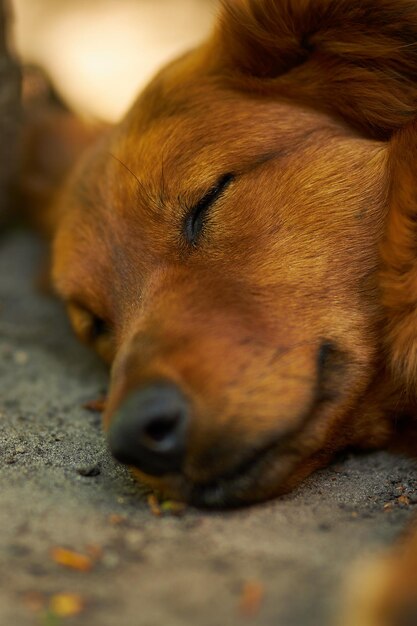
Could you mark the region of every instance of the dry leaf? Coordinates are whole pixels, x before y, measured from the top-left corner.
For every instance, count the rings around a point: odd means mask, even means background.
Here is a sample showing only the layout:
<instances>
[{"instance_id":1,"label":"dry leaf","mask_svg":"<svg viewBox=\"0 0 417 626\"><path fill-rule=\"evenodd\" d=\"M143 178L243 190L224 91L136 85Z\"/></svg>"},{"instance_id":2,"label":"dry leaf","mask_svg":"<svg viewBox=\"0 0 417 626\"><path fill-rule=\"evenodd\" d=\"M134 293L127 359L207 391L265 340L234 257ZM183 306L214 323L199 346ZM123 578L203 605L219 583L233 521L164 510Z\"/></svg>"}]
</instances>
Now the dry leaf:
<instances>
[{"instance_id":1,"label":"dry leaf","mask_svg":"<svg viewBox=\"0 0 417 626\"><path fill-rule=\"evenodd\" d=\"M158 517L162 515L162 511L160 507L159 502L155 494L149 494L147 498L147 502L152 514Z\"/></svg>"},{"instance_id":2,"label":"dry leaf","mask_svg":"<svg viewBox=\"0 0 417 626\"><path fill-rule=\"evenodd\" d=\"M402 495L398 497L397 500L398 503L403 505L408 506L410 505L410 500L407 495Z\"/></svg>"},{"instance_id":3,"label":"dry leaf","mask_svg":"<svg viewBox=\"0 0 417 626\"><path fill-rule=\"evenodd\" d=\"M96 412L101 413L105 411L107 398L103 397L94 400L88 401L81 406L84 408L92 412Z\"/></svg>"},{"instance_id":4,"label":"dry leaf","mask_svg":"<svg viewBox=\"0 0 417 626\"><path fill-rule=\"evenodd\" d=\"M264 596L264 588L263 584L257 581L247 581L243 586L239 602L239 612L246 617L253 617L259 612Z\"/></svg>"},{"instance_id":5,"label":"dry leaf","mask_svg":"<svg viewBox=\"0 0 417 626\"><path fill-rule=\"evenodd\" d=\"M65 567L76 570L85 572L91 570L93 566L92 559L88 556L60 547L56 547L51 550L51 555L54 561L59 564Z\"/></svg>"},{"instance_id":6,"label":"dry leaf","mask_svg":"<svg viewBox=\"0 0 417 626\"><path fill-rule=\"evenodd\" d=\"M127 520L126 517L118 514L112 514L108 516L108 521L112 526L117 526L125 524Z\"/></svg>"}]
</instances>

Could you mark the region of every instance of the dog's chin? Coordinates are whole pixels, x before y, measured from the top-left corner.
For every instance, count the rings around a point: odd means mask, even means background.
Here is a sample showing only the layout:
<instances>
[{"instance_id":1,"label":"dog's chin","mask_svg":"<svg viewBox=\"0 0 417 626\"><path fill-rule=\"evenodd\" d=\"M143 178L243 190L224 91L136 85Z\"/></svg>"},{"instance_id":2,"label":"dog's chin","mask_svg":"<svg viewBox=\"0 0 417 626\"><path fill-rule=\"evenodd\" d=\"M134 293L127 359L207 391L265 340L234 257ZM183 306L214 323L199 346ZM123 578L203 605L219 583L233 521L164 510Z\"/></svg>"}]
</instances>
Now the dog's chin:
<instances>
[{"instance_id":1,"label":"dog's chin","mask_svg":"<svg viewBox=\"0 0 417 626\"><path fill-rule=\"evenodd\" d=\"M133 473L139 481L148 485L167 498L184 501L199 508L223 509L245 506L265 500L288 490L285 486L288 477L300 458L295 451L281 451L281 445L277 444L253 453L231 470L217 476L211 480L203 482L192 481L184 475L169 475L157 479L132 468Z\"/></svg>"},{"instance_id":2,"label":"dog's chin","mask_svg":"<svg viewBox=\"0 0 417 626\"><path fill-rule=\"evenodd\" d=\"M284 486L286 479L296 464L297 454L289 452L283 453L276 446L254 454L236 467L233 471L224 474L209 482L201 483L195 483L190 487L188 499L192 505L202 508L234 508L256 503L277 495L285 490Z\"/></svg>"}]
</instances>

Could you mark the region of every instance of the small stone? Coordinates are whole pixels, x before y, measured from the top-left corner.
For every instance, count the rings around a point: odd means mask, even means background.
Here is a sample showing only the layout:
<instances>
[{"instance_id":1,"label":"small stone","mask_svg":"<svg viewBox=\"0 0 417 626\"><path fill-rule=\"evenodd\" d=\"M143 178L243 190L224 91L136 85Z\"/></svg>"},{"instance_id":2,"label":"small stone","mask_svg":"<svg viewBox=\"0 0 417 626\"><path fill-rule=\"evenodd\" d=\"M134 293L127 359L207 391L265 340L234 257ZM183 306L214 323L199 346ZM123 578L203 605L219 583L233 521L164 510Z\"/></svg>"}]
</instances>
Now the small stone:
<instances>
[{"instance_id":1,"label":"small stone","mask_svg":"<svg viewBox=\"0 0 417 626\"><path fill-rule=\"evenodd\" d=\"M125 540L128 545L132 548L136 548L140 546L143 542L143 536L140 532L136 531L132 530L134 531L130 531L125 534Z\"/></svg>"},{"instance_id":2,"label":"small stone","mask_svg":"<svg viewBox=\"0 0 417 626\"><path fill-rule=\"evenodd\" d=\"M405 506L409 506L410 504L410 500L406 495L402 495L397 498L397 501L400 505Z\"/></svg>"},{"instance_id":3,"label":"small stone","mask_svg":"<svg viewBox=\"0 0 417 626\"><path fill-rule=\"evenodd\" d=\"M124 516L117 514L110 514L108 518L108 521L111 525L116 526L122 525L126 524L127 520L128 519Z\"/></svg>"},{"instance_id":4,"label":"small stone","mask_svg":"<svg viewBox=\"0 0 417 626\"><path fill-rule=\"evenodd\" d=\"M38 577L42 577L48 575L48 569L43 566L35 563L29 566L28 570L32 576Z\"/></svg>"},{"instance_id":5,"label":"small stone","mask_svg":"<svg viewBox=\"0 0 417 626\"><path fill-rule=\"evenodd\" d=\"M46 597L42 594L38 592L34 591L26 592L23 597L23 601L29 610L35 613L38 613L44 609L46 602Z\"/></svg>"},{"instance_id":6,"label":"small stone","mask_svg":"<svg viewBox=\"0 0 417 626\"><path fill-rule=\"evenodd\" d=\"M119 564L120 560L119 556L115 553L111 552L106 552L103 556L102 560L102 564L107 568L111 569L115 567Z\"/></svg>"},{"instance_id":7,"label":"small stone","mask_svg":"<svg viewBox=\"0 0 417 626\"><path fill-rule=\"evenodd\" d=\"M101 469L99 464L95 464L95 465L85 467L81 467L77 468L77 471L79 475L86 477L95 477L101 474Z\"/></svg>"},{"instance_id":8,"label":"small stone","mask_svg":"<svg viewBox=\"0 0 417 626\"><path fill-rule=\"evenodd\" d=\"M27 353L23 351L16 351L13 356L14 360L15 363L22 366L27 364L29 360L29 357Z\"/></svg>"}]
</instances>

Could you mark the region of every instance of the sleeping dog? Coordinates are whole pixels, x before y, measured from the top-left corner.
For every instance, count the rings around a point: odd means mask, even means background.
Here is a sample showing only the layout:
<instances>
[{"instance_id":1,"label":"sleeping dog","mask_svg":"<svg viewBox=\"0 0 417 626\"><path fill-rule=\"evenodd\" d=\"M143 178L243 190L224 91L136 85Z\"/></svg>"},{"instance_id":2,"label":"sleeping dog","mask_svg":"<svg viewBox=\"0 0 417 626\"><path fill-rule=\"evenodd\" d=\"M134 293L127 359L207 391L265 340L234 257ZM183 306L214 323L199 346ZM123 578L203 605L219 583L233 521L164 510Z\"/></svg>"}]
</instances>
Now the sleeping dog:
<instances>
[{"instance_id":1,"label":"sleeping dog","mask_svg":"<svg viewBox=\"0 0 417 626\"><path fill-rule=\"evenodd\" d=\"M417 1L406 0L224 0L213 35L200 46L165 67L138 98L122 121L90 143L91 133L78 130L75 143L83 152L57 192L43 193L44 223L52 237L54 289L65 302L76 334L111 364L111 387L103 419L111 451L143 481L166 494L204 506L228 506L267 499L287 491L345 447L372 448L387 446L414 426L417 355L417 298L415 161L417 153ZM38 156L49 145L55 182L63 177L71 160L63 147L73 140L67 126L74 122L64 117L51 121L42 141L28 140L39 178L49 179L48 159ZM57 176L58 155L66 154Z\"/></svg>"}]
</instances>

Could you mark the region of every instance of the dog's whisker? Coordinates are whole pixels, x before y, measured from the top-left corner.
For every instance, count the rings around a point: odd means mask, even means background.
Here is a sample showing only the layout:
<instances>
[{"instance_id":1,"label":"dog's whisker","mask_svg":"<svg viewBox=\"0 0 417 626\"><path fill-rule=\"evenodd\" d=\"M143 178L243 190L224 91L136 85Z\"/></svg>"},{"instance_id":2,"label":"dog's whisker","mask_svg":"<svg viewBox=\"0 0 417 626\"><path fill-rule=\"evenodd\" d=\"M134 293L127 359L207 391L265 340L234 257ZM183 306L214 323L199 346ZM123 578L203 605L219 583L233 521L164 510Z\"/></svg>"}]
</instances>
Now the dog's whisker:
<instances>
[{"instance_id":1,"label":"dog's whisker","mask_svg":"<svg viewBox=\"0 0 417 626\"><path fill-rule=\"evenodd\" d=\"M133 171L120 159L115 155L109 151L109 155L114 159L132 175L136 181L139 187L142 191L151 204L153 204L159 211L160 207L155 200L150 194L143 183Z\"/></svg>"},{"instance_id":2,"label":"dog's whisker","mask_svg":"<svg viewBox=\"0 0 417 626\"><path fill-rule=\"evenodd\" d=\"M164 204L166 196L166 189L165 168L164 157L162 153L161 158L161 193L160 195L161 203Z\"/></svg>"}]
</instances>

